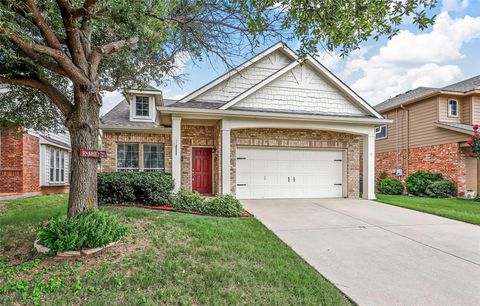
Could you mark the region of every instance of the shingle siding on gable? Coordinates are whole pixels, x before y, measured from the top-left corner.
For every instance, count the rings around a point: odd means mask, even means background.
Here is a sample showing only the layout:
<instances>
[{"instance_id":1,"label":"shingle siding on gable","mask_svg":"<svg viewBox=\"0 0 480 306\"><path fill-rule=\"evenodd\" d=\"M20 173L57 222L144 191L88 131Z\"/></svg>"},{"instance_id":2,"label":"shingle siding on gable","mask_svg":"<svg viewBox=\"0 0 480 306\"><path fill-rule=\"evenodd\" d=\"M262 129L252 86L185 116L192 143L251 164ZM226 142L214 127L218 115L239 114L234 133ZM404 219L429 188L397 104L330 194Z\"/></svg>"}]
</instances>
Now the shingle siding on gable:
<instances>
[{"instance_id":1,"label":"shingle siding on gable","mask_svg":"<svg viewBox=\"0 0 480 306\"><path fill-rule=\"evenodd\" d=\"M352 115L366 115L335 88L306 65L302 66L298 66L246 98L235 105L235 107L243 108L268 109L276 110L310 112L331 114Z\"/></svg>"},{"instance_id":2,"label":"shingle siding on gable","mask_svg":"<svg viewBox=\"0 0 480 306\"><path fill-rule=\"evenodd\" d=\"M278 51L261 60L256 63L207 91L194 99L197 101L214 102L220 102L224 103L230 100L266 78L287 65L291 62L288 58L279 51Z\"/></svg>"}]
</instances>

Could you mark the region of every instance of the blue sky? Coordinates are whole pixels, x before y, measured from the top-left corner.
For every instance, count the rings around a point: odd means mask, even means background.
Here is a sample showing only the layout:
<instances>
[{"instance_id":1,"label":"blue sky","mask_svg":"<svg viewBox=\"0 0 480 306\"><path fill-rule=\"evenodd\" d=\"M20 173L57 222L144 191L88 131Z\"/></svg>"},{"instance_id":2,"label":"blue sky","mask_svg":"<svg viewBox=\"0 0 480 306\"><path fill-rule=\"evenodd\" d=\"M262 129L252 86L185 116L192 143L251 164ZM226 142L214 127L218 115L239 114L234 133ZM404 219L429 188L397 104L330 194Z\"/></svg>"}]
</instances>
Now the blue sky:
<instances>
[{"instance_id":1,"label":"blue sky","mask_svg":"<svg viewBox=\"0 0 480 306\"><path fill-rule=\"evenodd\" d=\"M340 58L336 52L322 52L317 55L318 60L338 76L370 103L374 105L390 97L414 88L421 86L441 87L480 74L480 0L440 0L437 6L432 13L438 15L435 25L422 32L415 28L408 20L402 25L401 32L390 40L369 41L363 44L360 49L353 52L345 58ZM223 64L212 65L206 61L197 65L187 60L181 70L187 80L182 85L171 82L159 87L167 98L180 98L212 80L225 72L226 68ZM117 92L104 94L104 105L102 109L102 115L122 100L121 94ZM296 42L287 42L291 48L296 49ZM236 62L241 63L246 58L238 58ZM266 47L257 48L259 52Z\"/></svg>"}]
</instances>

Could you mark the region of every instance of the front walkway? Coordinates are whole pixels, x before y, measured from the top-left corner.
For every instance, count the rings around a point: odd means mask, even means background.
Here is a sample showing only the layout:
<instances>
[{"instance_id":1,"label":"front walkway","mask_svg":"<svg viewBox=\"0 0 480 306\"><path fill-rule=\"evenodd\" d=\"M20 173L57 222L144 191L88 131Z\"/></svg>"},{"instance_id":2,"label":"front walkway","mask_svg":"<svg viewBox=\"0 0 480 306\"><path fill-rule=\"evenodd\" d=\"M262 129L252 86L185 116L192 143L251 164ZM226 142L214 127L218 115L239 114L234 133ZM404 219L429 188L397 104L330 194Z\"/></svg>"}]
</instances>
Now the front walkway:
<instances>
[{"instance_id":1,"label":"front walkway","mask_svg":"<svg viewBox=\"0 0 480 306\"><path fill-rule=\"evenodd\" d=\"M365 200L337 199L303 199L299 200L242 200L244 207L348 296L360 305L477 305L480 300L480 227L457 221L402 208Z\"/></svg>"}]
</instances>

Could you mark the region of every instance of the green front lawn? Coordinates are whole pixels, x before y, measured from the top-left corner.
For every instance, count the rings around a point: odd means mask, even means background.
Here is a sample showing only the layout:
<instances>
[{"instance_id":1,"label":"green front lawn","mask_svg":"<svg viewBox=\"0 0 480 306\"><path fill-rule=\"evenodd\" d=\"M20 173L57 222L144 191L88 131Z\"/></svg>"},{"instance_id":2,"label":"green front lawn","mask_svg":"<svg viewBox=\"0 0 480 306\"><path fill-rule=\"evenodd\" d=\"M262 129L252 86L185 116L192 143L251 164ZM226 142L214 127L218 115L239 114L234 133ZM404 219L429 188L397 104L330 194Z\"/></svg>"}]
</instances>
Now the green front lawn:
<instances>
[{"instance_id":1,"label":"green front lawn","mask_svg":"<svg viewBox=\"0 0 480 306\"><path fill-rule=\"evenodd\" d=\"M471 200L452 198L442 199L432 198L412 197L400 195L387 195L377 194L377 201L384 203L398 206L432 214L474 224L480 225L480 202Z\"/></svg>"},{"instance_id":2,"label":"green front lawn","mask_svg":"<svg viewBox=\"0 0 480 306\"><path fill-rule=\"evenodd\" d=\"M61 195L0 202L0 305L35 303L60 305L71 304L100 305L215 304L225 304L350 305L349 301L332 285L254 218L221 218L198 216L134 208L105 207L117 216L131 227L131 232L125 240L112 248L87 257L64 259L41 256L31 251L37 225L53 216L65 213L67 196Z\"/></svg>"}]
</instances>

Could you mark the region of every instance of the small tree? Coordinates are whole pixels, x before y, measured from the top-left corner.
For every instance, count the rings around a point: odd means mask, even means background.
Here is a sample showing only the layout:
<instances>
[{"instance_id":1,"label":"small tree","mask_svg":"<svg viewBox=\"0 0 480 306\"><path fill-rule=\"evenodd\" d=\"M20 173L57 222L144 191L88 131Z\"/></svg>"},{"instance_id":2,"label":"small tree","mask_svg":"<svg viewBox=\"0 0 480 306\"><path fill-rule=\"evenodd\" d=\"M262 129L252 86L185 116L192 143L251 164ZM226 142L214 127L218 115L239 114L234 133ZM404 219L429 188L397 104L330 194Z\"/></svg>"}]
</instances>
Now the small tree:
<instances>
[{"instance_id":1,"label":"small tree","mask_svg":"<svg viewBox=\"0 0 480 306\"><path fill-rule=\"evenodd\" d=\"M342 55L357 48L360 43L372 37L376 39L383 35L390 37L398 33L398 27L405 17L412 16L415 24L421 29L433 23L433 17L426 17L426 10L435 6L436 0L331 0L325 1L285 0L146 0L124 1L92 0L0 0L0 83L9 84L8 102L0 102L0 124L10 127L18 126L48 129L60 122L70 131L72 148L70 194L68 205L68 217L97 206L96 160L78 157L80 149L96 149L99 125L99 113L102 102L101 92L142 86L153 81L160 82L168 76L176 77L177 57L186 55L194 60L204 60L214 56L226 63L266 41L282 39L299 41L301 53L316 52L318 44L324 44L329 51L339 47ZM0 101L8 100L0 96Z\"/></svg>"},{"instance_id":2,"label":"small tree","mask_svg":"<svg viewBox=\"0 0 480 306\"><path fill-rule=\"evenodd\" d=\"M472 151L468 153L468 156L478 158L480 158L480 134L478 130L479 129L479 125L478 124L474 124L473 126L473 130L474 132L471 138L466 141L466 143L470 146L471 150Z\"/></svg>"}]
</instances>

